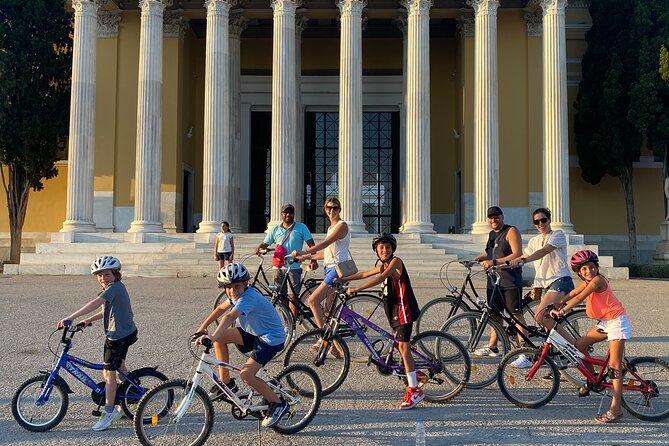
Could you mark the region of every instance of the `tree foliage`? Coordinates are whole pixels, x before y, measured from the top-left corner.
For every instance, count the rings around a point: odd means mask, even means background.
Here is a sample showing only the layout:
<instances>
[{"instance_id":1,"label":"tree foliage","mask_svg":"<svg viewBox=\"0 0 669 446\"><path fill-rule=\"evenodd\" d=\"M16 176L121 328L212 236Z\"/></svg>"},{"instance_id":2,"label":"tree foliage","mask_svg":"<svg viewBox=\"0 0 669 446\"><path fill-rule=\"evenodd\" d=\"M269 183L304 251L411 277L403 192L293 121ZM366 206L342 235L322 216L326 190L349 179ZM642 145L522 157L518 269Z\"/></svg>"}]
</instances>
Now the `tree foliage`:
<instances>
[{"instance_id":1,"label":"tree foliage","mask_svg":"<svg viewBox=\"0 0 669 446\"><path fill-rule=\"evenodd\" d=\"M72 15L66 10L65 0L1 0L0 5L0 160L3 184L6 192L12 243L10 261L18 262L20 254L20 240L30 191L43 189L43 179L49 179L57 174L54 164L59 150L64 146L68 129L71 56Z\"/></svg>"}]
</instances>

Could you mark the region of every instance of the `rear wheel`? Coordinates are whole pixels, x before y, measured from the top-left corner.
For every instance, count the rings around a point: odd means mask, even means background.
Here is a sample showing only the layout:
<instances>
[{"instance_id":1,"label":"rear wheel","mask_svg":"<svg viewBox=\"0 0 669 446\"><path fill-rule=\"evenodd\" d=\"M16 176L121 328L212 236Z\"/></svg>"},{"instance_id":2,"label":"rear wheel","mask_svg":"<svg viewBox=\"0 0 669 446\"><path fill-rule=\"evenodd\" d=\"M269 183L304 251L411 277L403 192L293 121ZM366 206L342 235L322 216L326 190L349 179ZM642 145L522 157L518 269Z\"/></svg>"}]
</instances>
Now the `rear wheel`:
<instances>
[{"instance_id":1,"label":"rear wheel","mask_svg":"<svg viewBox=\"0 0 669 446\"><path fill-rule=\"evenodd\" d=\"M414 331L416 335L426 331L436 330L439 331L445 322L451 317L456 314L471 311L470 307L465 302L461 300L459 306L457 303L457 296L448 296L438 297L431 300L421 308L420 314L415 323L415 327Z\"/></svg>"},{"instance_id":2,"label":"rear wheel","mask_svg":"<svg viewBox=\"0 0 669 446\"><path fill-rule=\"evenodd\" d=\"M69 403L68 394L60 385L54 382L52 385L48 399L41 405L36 404L43 391L47 376L42 374L32 377L19 386L12 399L12 413L16 421L24 428L33 432L42 432L50 430L61 422L67 411Z\"/></svg>"},{"instance_id":3,"label":"rear wheel","mask_svg":"<svg viewBox=\"0 0 669 446\"><path fill-rule=\"evenodd\" d=\"M471 365L471 372L467 388L480 389L488 386L496 380L499 362L502 357L507 354L510 349L509 340L505 331L497 322L489 318L482 327L480 323L482 314L478 312L468 312L459 314L451 318L442 326L441 331L452 335L464 345L470 357ZM498 340L497 346L498 352L493 356L486 354L476 354L477 349L488 346L489 334L494 331Z\"/></svg>"},{"instance_id":4,"label":"rear wheel","mask_svg":"<svg viewBox=\"0 0 669 446\"><path fill-rule=\"evenodd\" d=\"M321 385L318 375L310 368L302 364L295 364L285 368L277 374L274 380L280 387L282 397L289 405L288 411L272 429L282 434L290 434L298 432L306 427L312 420L316 414L320 405L322 392Z\"/></svg>"},{"instance_id":5,"label":"rear wheel","mask_svg":"<svg viewBox=\"0 0 669 446\"><path fill-rule=\"evenodd\" d=\"M133 419L140 399L148 390L168 380L167 376L153 368L143 368L130 372L128 380L124 381L118 388L117 397L120 401L120 405L125 414L129 419ZM124 395L124 398L118 398L118 395Z\"/></svg>"},{"instance_id":6,"label":"rear wheel","mask_svg":"<svg viewBox=\"0 0 669 446\"><path fill-rule=\"evenodd\" d=\"M669 417L669 364L661 359L649 357L639 357L630 361L627 368L623 370L623 383L622 404L628 412L639 419L647 421L658 421Z\"/></svg>"},{"instance_id":7,"label":"rear wheel","mask_svg":"<svg viewBox=\"0 0 669 446\"><path fill-rule=\"evenodd\" d=\"M199 446L204 444L210 435L214 421L214 410L211 400L203 389L198 386L191 400L187 402L186 399L193 383L183 380L171 380L157 386L147 392L139 402L134 422L134 431L141 444L145 446L157 446L178 445ZM181 418L177 418L177 413L181 411L186 403L188 405Z\"/></svg>"},{"instance_id":8,"label":"rear wheel","mask_svg":"<svg viewBox=\"0 0 669 446\"><path fill-rule=\"evenodd\" d=\"M584 309L577 309L565 316L560 322L560 326L566 330L573 338L577 340L597 325L597 320L589 318ZM576 365L563 360L564 364L560 364L560 372L563 377L574 386L579 387L585 385L586 380L582 373L577 369ZM599 342L591 346L586 353L590 356L601 359L605 358L608 351L608 342Z\"/></svg>"},{"instance_id":9,"label":"rear wheel","mask_svg":"<svg viewBox=\"0 0 669 446\"><path fill-rule=\"evenodd\" d=\"M499 366L498 385L503 395L516 406L524 408L539 408L552 400L559 390L559 378L556 365L546 357L538 366L537 362L540 357L540 350L524 348L512 351L503 358ZM532 362L532 366L527 368L516 368L513 363L523 355ZM527 376L532 370L534 373L531 379Z\"/></svg>"}]
</instances>

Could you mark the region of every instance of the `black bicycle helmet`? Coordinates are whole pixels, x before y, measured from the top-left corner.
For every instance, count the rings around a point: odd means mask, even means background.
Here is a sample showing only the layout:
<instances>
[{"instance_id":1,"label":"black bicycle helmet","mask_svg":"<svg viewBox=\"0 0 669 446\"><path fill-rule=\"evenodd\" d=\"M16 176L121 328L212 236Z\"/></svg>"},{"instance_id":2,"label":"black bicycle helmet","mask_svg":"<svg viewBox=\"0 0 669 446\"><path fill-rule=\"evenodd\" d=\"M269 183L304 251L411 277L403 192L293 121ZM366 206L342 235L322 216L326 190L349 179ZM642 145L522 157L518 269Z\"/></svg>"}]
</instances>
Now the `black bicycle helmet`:
<instances>
[{"instance_id":1,"label":"black bicycle helmet","mask_svg":"<svg viewBox=\"0 0 669 446\"><path fill-rule=\"evenodd\" d=\"M236 283L244 281L249 279L250 275L247 269L244 265L237 263L231 263L221 268L217 276L217 280L222 284L220 285L227 286Z\"/></svg>"},{"instance_id":2,"label":"black bicycle helmet","mask_svg":"<svg viewBox=\"0 0 669 446\"><path fill-rule=\"evenodd\" d=\"M392 247L393 255L397 248L397 240L392 234L388 233L383 233L374 237L372 244L372 249L376 254L376 247L378 243L382 242L386 243L390 243Z\"/></svg>"}]
</instances>

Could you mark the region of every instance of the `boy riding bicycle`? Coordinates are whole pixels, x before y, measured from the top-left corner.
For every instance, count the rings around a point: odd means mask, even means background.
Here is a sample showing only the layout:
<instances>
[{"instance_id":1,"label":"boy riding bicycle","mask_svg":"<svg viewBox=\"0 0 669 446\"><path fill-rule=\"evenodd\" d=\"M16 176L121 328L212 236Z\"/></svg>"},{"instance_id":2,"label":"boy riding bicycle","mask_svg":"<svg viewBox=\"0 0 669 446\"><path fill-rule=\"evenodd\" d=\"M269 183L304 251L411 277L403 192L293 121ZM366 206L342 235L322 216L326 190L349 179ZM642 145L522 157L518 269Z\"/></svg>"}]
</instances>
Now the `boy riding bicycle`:
<instances>
[{"instance_id":1,"label":"boy riding bicycle","mask_svg":"<svg viewBox=\"0 0 669 446\"><path fill-rule=\"evenodd\" d=\"M371 270L357 273L338 280L343 281L362 279L376 275L376 277L364 283L358 287L349 288L347 292L351 294L369 288L383 282L383 290L385 311L391 326L395 331L394 335L398 343L398 347L403 359L408 384L403 400L400 404L399 409L411 409L424 399L424 393L418 386L414 360L410 350L410 344L413 322L418 316L420 312L406 269L402 260L394 255L397 245L395 237L391 234L384 233L374 238L371 246L382 264Z\"/></svg>"},{"instance_id":2,"label":"boy riding bicycle","mask_svg":"<svg viewBox=\"0 0 669 446\"><path fill-rule=\"evenodd\" d=\"M103 306L102 310L84 320L80 323L88 324L96 320L104 318L104 328L106 335L104 350L104 366L103 375L105 382L105 411L91 428L96 431L102 431L108 428L123 415L120 408L115 407L117 385L116 378L116 369L127 373L125 361L129 347L137 341L137 328L133 320L133 314L127 290L121 282L121 262L113 256L101 256L91 266L91 274L95 275L102 289L98 296L69 316L59 321L57 325L59 329L64 327L67 320L74 322L76 318L92 312Z\"/></svg>"},{"instance_id":3,"label":"boy riding bicycle","mask_svg":"<svg viewBox=\"0 0 669 446\"><path fill-rule=\"evenodd\" d=\"M217 279L225 289L228 299L216 308L211 313L198 329L196 334L203 334L195 341L200 345L204 339L210 339L214 344L216 356L219 361L229 362L228 344L238 344L242 353L252 353L241 371L240 376L246 384L261 394L269 402L269 411L262 423L263 427L271 427L279 421L288 408L288 404L277 396L267 384L256 376L259 370L283 349L285 338L285 332L279 315L270 302L255 289L248 286L250 275L246 267L240 264L232 263L221 269L218 274ZM227 368L219 367L221 381L234 392L239 391ZM225 396L218 386L214 385L209 394L216 400ZM207 335L207 327L225 313L217 328L211 335ZM234 321L238 321L239 327L231 328Z\"/></svg>"}]
</instances>

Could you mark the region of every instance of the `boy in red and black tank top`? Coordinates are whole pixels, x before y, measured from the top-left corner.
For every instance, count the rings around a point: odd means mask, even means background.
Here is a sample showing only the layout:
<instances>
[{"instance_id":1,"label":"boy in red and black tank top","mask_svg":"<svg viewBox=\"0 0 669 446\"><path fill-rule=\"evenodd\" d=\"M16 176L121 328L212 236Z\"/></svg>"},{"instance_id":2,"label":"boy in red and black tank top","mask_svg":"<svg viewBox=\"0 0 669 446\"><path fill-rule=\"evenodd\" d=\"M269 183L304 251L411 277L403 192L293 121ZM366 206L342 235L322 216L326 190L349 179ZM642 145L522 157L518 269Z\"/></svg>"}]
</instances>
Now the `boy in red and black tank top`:
<instances>
[{"instance_id":1,"label":"boy in red and black tank top","mask_svg":"<svg viewBox=\"0 0 669 446\"><path fill-rule=\"evenodd\" d=\"M410 351L410 343L413 324L420 312L406 269L401 259L393 255L397 246L396 238L391 234L381 234L373 239L372 247L380 261L380 265L371 270L362 272L340 279L342 281L361 279L376 276L358 287L353 287L348 289L349 294L383 283L383 290L385 311L398 343L398 348L402 356L408 383L403 400L400 404L399 409L410 409L416 406L424 397L422 390L418 387L414 361Z\"/></svg>"}]
</instances>

